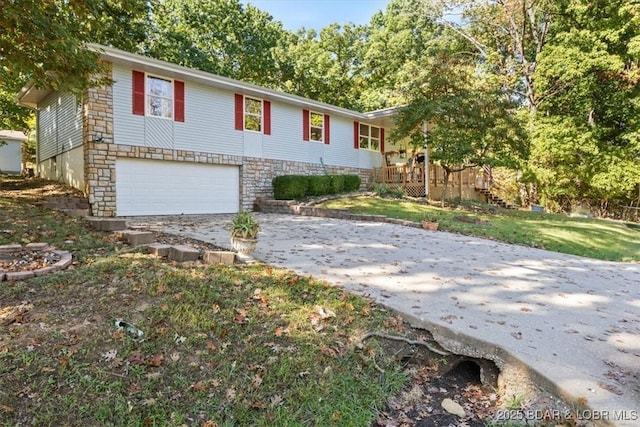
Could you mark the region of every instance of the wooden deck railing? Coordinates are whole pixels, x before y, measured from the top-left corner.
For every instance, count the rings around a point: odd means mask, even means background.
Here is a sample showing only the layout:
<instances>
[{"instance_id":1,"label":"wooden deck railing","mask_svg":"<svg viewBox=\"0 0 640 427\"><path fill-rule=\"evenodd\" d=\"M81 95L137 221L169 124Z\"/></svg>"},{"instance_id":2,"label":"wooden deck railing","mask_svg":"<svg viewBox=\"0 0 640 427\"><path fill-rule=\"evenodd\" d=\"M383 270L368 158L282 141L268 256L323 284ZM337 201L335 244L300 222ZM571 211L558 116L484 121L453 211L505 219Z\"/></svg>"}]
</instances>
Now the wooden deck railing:
<instances>
[{"instance_id":1,"label":"wooden deck railing","mask_svg":"<svg viewBox=\"0 0 640 427\"><path fill-rule=\"evenodd\" d=\"M402 164L375 168L373 170L373 179L375 183L383 184L393 187L401 187L407 194L415 196L424 196L425 191L424 182L425 177L424 168L424 164L411 165L407 164ZM451 187L488 188L488 184L485 180L484 175L481 169L472 168L453 173L450 177L449 185ZM436 165L429 165L429 189L444 186L444 169Z\"/></svg>"}]
</instances>

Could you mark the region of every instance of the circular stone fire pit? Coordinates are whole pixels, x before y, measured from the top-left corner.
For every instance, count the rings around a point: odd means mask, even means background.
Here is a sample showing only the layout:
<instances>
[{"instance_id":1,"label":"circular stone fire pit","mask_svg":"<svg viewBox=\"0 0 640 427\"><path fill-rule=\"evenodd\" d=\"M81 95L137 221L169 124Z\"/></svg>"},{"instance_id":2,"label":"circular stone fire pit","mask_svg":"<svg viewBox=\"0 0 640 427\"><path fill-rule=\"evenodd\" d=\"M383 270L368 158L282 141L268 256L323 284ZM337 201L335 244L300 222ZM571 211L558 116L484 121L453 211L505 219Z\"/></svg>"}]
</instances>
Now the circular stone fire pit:
<instances>
[{"instance_id":1,"label":"circular stone fire pit","mask_svg":"<svg viewBox=\"0 0 640 427\"><path fill-rule=\"evenodd\" d=\"M54 247L46 243L31 243L24 246L18 244L6 245L0 245L0 281L11 281L24 280L38 276L42 276L68 267L72 261L72 256L70 252L58 250Z\"/></svg>"}]
</instances>

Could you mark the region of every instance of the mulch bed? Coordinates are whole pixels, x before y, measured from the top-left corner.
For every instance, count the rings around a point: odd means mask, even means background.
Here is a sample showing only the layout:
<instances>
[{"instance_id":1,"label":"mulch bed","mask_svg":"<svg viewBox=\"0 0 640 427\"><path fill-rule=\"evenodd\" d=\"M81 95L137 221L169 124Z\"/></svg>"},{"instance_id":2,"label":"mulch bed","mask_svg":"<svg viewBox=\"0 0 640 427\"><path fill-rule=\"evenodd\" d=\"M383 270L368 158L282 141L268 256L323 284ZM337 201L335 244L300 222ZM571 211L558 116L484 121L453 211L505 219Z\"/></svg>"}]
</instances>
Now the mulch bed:
<instances>
[{"instance_id":1,"label":"mulch bed","mask_svg":"<svg viewBox=\"0 0 640 427\"><path fill-rule=\"evenodd\" d=\"M0 254L0 270L4 270L8 272L28 271L37 270L54 264L60 261L61 257L59 253L54 252L54 250L34 251L27 251L23 250L17 252Z\"/></svg>"}]
</instances>

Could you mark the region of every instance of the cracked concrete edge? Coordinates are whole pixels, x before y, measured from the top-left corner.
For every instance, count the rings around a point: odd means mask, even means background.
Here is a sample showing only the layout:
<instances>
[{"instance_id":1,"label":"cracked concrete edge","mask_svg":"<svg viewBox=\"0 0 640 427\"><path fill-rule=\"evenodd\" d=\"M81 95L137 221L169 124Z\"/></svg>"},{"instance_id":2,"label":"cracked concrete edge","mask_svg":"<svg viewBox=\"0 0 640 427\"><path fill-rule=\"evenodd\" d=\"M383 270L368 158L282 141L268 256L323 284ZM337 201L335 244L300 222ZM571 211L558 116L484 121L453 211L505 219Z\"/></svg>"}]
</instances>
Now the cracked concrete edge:
<instances>
[{"instance_id":1,"label":"cracked concrete edge","mask_svg":"<svg viewBox=\"0 0 640 427\"><path fill-rule=\"evenodd\" d=\"M411 327L425 330L431 333L435 342L444 349L452 353L464 356L491 360L497 365L500 371L501 382L505 387L505 395L523 395L534 400L542 397L541 393L546 394L558 401L568 410L572 410L576 407L588 410L593 409L587 404L578 403L578 397L559 386L551 380L500 346L451 329L443 325L411 315L392 307L380 304L409 323ZM596 423L582 424L586 427L597 426L616 426L607 420L600 420Z\"/></svg>"}]
</instances>

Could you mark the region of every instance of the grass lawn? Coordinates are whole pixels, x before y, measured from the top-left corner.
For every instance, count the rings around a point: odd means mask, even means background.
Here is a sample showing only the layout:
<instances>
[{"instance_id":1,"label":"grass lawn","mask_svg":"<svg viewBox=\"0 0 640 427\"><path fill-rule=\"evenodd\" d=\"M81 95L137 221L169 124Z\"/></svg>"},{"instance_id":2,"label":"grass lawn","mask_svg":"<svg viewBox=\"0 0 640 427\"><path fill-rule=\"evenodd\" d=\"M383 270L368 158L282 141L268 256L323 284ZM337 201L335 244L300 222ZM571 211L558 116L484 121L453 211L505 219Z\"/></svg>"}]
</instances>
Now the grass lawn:
<instances>
[{"instance_id":1,"label":"grass lawn","mask_svg":"<svg viewBox=\"0 0 640 427\"><path fill-rule=\"evenodd\" d=\"M372 302L317 281L263 265L222 267L166 262L116 242L112 235L95 233L86 228L84 222L40 207L35 202L44 195L56 192L56 187L2 177L0 183L0 244L46 242L74 253L74 265L65 271L23 282L0 282L0 426L26 425L131 426L199 425L212 426L370 425L384 408L388 398L399 391L408 379L402 368L375 339L359 347L360 337L368 331L397 332L398 319ZM139 338L115 326L116 319L123 319L145 333ZM25 312L12 318L9 310L22 306Z\"/></svg>"},{"instance_id":2,"label":"grass lawn","mask_svg":"<svg viewBox=\"0 0 640 427\"><path fill-rule=\"evenodd\" d=\"M440 230L493 239L516 244L546 249L552 251L611 261L640 262L640 225L596 219L566 217L565 215L501 209L479 204L471 204L458 208L441 208L405 200L358 196L331 200L317 206L321 207L347 209L355 213L376 214L394 218L418 221L427 218L438 221Z\"/></svg>"}]
</instances>

